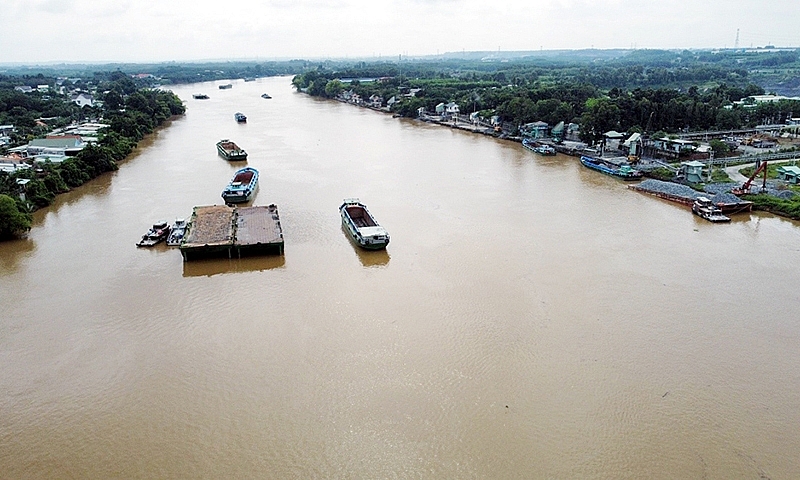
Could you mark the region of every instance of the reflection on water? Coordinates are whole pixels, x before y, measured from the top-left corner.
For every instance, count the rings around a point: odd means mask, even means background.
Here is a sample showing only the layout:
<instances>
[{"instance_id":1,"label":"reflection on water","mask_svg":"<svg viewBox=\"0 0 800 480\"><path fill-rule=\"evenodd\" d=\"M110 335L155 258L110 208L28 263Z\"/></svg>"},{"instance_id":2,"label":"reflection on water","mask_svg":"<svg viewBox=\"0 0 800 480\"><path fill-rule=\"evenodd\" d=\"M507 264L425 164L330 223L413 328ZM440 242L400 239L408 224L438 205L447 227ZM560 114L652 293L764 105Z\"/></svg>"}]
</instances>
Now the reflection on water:
<instances>
[{"instance_id":1,"label":"reflection on water","mask_svg":"<svg viewBox=\"0 0 800 480\"><path fill-rule=\"evenodd\" d=\"M263 256L226 259L213 258L183 262L183 277L198 277L203 276L210 277L215 275L235 273L254 272L262 271L281 268L285 267L285 257L282 255L275 255L271 256Z\"/></svg>"},{"instance_id":2,"label":"reflection on water","mask_svg":"<svg viewBox=\"0 0 800 480\"><path fill-rule=\"evenodd\" d=\"M389 264L390 256L386 249L378 250L369 250L359 247L351 237L346 228L342 224L341 231L353 249L361 264L365 267L384 267Z\"/></svg>"},{"instance_id":3,"label":"reflection on water","mask_svg":"<svg viewBox=\"0 0 800 480\"><path fill-rule=\"evenodd\" d=\"M35 251L36 246L33 240L27 237L19 239L3 242L3 253L0 257L0 274L4 274L11 273L22 259L26 258Z\"/></svg>"},{"instance_id":4,"label":"reflection on water","mask_svg":"<svg viewBox=\"0 0 800 480\"><path fill-rule=\"evenodd\" d=\"M390 260L390 256L387 250L385 249L374 251L362 249L354 245L353 246L361 264L365 267L383 267L387 266Z\"/></svg>"}]
</instances>

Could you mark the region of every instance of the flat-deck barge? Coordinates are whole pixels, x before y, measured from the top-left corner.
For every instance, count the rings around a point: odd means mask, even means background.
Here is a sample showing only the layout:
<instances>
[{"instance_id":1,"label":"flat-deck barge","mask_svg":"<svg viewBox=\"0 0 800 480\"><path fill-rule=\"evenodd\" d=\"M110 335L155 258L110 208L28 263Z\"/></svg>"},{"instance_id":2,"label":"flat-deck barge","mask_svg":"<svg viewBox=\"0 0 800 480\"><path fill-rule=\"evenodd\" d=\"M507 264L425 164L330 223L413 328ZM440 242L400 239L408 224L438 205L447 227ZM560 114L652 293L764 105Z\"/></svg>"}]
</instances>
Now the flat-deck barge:
<instances>
[{"instance_id":1,"label":"flat-deck barge","mask_svg":"<svg viewBox=\"0 0 800 480\"><path fill-rule=\"evenodd\" d=\"M236 224L234 244L235 253L239 257L252 255L271 254L283 255L284 251L284 242L282 229L276 205L272 204L268 206L257 206L236 208Z\"/></svg>"},{"instance_id":2,"label":"flat-deck barge","mask_svg":"<svg viewBox=\"0 0 800 480\"><path fill-rule=\"evenodd\" d=\"M284 241L277 206L274 205L238 208L218 205L195 207L187 229L186 237L180 248L184 261L213 257L225 257L230 258L251 255L274 254L282 255L284 251Z\"/></svg>"}]
</instances>

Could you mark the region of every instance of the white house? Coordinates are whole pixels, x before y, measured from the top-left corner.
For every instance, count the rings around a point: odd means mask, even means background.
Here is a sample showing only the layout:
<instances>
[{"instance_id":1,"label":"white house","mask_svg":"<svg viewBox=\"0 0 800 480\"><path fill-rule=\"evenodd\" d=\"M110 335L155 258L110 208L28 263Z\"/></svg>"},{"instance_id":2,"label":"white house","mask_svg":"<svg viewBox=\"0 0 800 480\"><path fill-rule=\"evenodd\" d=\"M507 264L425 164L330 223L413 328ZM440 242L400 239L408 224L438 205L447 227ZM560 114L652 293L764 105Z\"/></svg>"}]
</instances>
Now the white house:
<instances>
[{"instance_id":1,"label":"white house","mask_svg":"<svg viewBox=\"0 0 800 480\"><path fill-rule=\"evenodd\" d=\"M445 113L452 115L458 114L460 110L458 104L454 102L450 102L445 105Z\"/></svg>"},{"instance_id":2,"label":"white house","mask_svg":"<svg viewBox=\"0 0 800 480\"><path fill-rule=\"evenodd\" d=\"M92 107L94 104L94 97L89 94L81 92L71 98L72 102L77 104L79 107L88 106Z\"/></svg>"}]
</instances>

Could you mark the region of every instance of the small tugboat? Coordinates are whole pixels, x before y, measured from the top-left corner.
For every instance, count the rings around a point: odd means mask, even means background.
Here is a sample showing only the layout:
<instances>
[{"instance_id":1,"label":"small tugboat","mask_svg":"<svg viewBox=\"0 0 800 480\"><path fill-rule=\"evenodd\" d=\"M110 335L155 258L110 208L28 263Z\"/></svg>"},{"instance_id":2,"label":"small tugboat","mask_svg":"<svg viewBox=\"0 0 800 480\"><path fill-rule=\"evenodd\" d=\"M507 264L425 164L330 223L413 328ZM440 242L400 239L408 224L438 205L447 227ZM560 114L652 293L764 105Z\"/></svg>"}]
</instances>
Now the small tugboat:
<instances>
[{"instance_id":1,"label":"small tugboat","mask_svg":"<svg viewBox=\"0 0 800 480\"><path fill-rule=\"evenodd\" d=\"M386 248L390 240L390 236L386 230L378 224L365 205L361 203L356 197L349 199L345 199L343 203L340 207L340 212L343 225L351 237L360 247L371 250L378 250Z\"/></svg>"},{"instance_id":2,"label":"small tugboat","mask_svg":"<svg viewBox=\"0 0 800 480\"><path fill-rule=\"evenodd\" d=\"M170 227L166 221L161 221L154 224L148 232L142 236L142 238L136 245L139 247L151 247L163 241L165 241L170 232Z\"/></svg>"},{"instance_id":3,"label":"small tugboat","mask_svg":"<svg viewBox=\"0 0 800 480\"><path fill-rule=\"evenodd\" d=\"M193 94L193 98L196 99L209 99L209 96L205 94Z\"/></svg>"},{"instance_id":4,"label":"small tugboat","mask_svg":"<svg viewBox=\"0 0 800 480\"><path fill-rule=\"evenodd\" d=\"M642 172L634 169L629 165L625 164L618 165L609 161L599 158L582 155L580 158L581 163L587 167L599 171L608 175L615 176L624 180L640 180L643 176Z\"/></svg>"},{"instance_id":5,"label":"small tugboat","mask_svg":"<svg viewBox=\"0 0 800 480\"><path fill-rule=\"evenodd\" d=\"M541 142L535 141L527 138L523 139L522 143L525 148L534 152L541 155L550 156L556 155L556 149L550 145Z\"/></svg>"},{"instance_id":6,"label":"small tugboat","mask_svg":"<svg viewBox=\"0 0 800 480\"><path fill-rule=\"evenodd\" d=\"M186 219L180 218L176 219L171 228L171 230L167 238L166 243L169 246L179 246L181 243L185 235L187 227L187 223Z\"/></svg>"},{"instance_id":7,"label":"small tugboat","mask_svg":"<svg viewBox=\"0 0 800 480\"><path fill-rule=\"evenodd\" d=\"M240 123L244 123L247 121L247 117L242 113L240 112L236 112L234 115L235 120Z\"/></svg>"},{"instance_id":8,"label":"small tugboat","mask_svg":"<svg viewBox=\"0 0 800 480\"><path fill-rule=\"evenodd\" d=\"M223 139L216 144L219 155L230 161L243 161L247 159L247 152L239 147L236 143L227 139Z\"/></svg>"},{"instance_id":9,"label":"small tugboat","mask_svg":"<svg viewBox=\"0 0 800 480\"><path fill-rule=\"evenodd\" d=\"M714 204L709 198L703 196L699 196L692 205L692 210L693 214L697 215L704 219L714 223L730 222L731 218L723 214L721 209Z\"/></svg>"},{"instance_id":10,"label":"small tugboat","mask_svg":"<svg viewBox=\"0 0 800 480\"><path fill-rule=\"evenodd\" d=\"M272 98L269 94L265 93L264 93L260 96L265 99L270 99Z\"/></svg>"},{"instance_id":11,"label":"small tugboat","mask_svg":"<svg viewBox=\"0 0 800 480\"><path fill-rule=\"evenodd\" d=\"M232 179L223 191L221 195L223 199L226 203L241 203L249 201L252 197L257 187L259 174L255 168L250 167L246 167L236 171Z\"/></svg>"},{"instance_id":12,"label":"small tugboat","mask_svg":"<svg viewBox=\"0 0 800 480\"><path fill-rule=\"evenodd\" d=\"M230 83L226 84L223 84L219 85L219 89L230 89L232 88L232 84Z\"/></svg>"}]
</instances>

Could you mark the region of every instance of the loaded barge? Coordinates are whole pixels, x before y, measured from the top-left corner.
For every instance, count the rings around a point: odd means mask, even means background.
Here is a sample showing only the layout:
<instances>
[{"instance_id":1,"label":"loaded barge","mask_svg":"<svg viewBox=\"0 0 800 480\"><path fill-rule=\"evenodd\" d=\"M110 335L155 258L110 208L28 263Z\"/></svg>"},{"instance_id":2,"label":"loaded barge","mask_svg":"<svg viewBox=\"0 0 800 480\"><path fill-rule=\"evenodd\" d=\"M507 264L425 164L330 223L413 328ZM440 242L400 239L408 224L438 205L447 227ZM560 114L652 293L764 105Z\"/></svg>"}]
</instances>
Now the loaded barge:
<instances>
[{"instance_id":1,"label":"loaded barge","mask_svg":"<svg viewBox=\"0 0 800 480\"><path fill-rule=\"evenodd\" d=\"M180 247L184 261L213 257L241 258L245 256L271 254L284 255L284 240L277 206L272 204L268 206L259 206L239 208L215 205L195 207L187 228L186 236Z\"/></svg>"},{"instance_id":2,"label":"loaded barge","mask_svg":"<svg viewBox=\"0 0 800 480\"><path fill-rule=\"evenodd\" d=\"M653 179L648 179L636 185L630 185L629 188L638 191L659 197L666 200L682 204L688 206L693 206L698 198L707 196L703 192L699 192L685 185ZM713 195L710 199L712 204L719 209L722 214L731 214L752 211L753 202L743 200L733 194L725 193Z\"/></svg>"},{"instance_id":3,"label":"loaded barge","mask_svg":"<svg viewBox=\"0 0 800 480\"><path fill-rule=\"evenodd\" d=\"M236 143L228 139L223 139L216 143L218 154L227 160L232 161L247 160L247 152L239 147Z\"/></svg>"}]
</instances>

